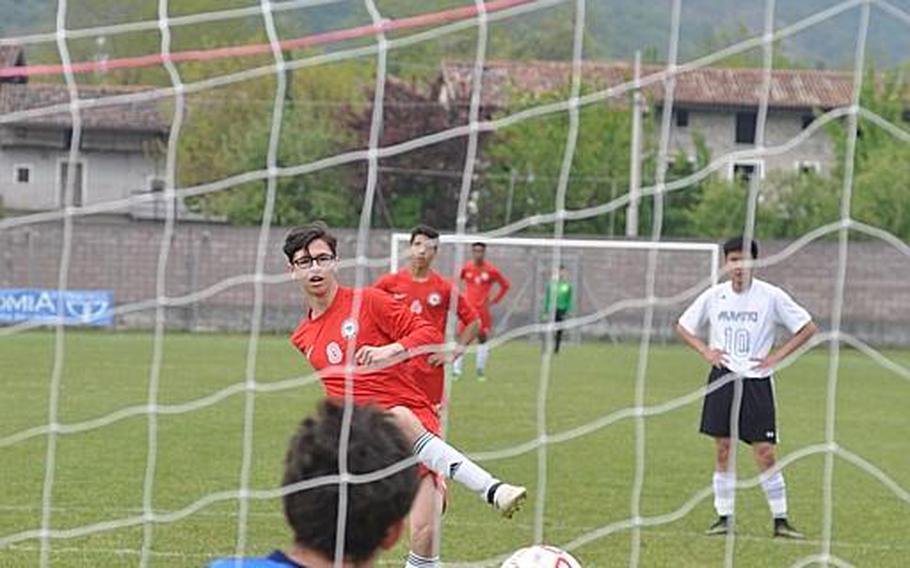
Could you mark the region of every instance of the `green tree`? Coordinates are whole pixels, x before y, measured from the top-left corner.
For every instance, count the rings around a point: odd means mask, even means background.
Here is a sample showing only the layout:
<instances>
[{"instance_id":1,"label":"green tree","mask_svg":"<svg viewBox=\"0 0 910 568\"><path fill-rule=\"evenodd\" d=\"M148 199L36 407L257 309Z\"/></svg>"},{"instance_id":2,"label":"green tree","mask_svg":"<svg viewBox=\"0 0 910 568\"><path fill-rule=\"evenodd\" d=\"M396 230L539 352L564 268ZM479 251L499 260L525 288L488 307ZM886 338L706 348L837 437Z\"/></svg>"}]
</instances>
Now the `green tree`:
<instances>
[{"instance_id":1,"label":"green tree","mask_svg":"<svg viewBox=\"0 0 910 568\"><path fill-rule=\"evenodd\" d=\"M776 171L769 173L766 179L761 180L756 206L754 231L755 237L787 239L797 238L818 227L835 221L839 218L840 182L828 176L823 176L812 173L793 173ZM687 236L692 237L717 239L743 232L746 226L749 192L749 183L744 179L734 181L722 179L715 174L701 184L698 201L688 212Z\"/></svg>"},{"instance_id":2,"label":"green tree","mask_svg":"<svg viewBox=\"0 0 910 568\"><path fill-rule=\"evenodd\" d=\"M350 189L350 170L333 168L304 175L278 178L273 223L280 225L297 225L320 218L332 225L346 226L356 223L356 211L351 202ZM267 182L263 180L244 184L211 194L197 202L197 207L211 214L222 215L234 224L258 224L262 219L267 193ZM279 147L278 165L293 165L308 161L313 152L330 153L338 146L327 133L331 131L328 124L314 125L312 121L298 115L297 111L291 110L284 124L298 132L307 132L307 136L288 136ZM236 160L236 165L245 172L266 168L271 121L254 121L247 126L251 129L243 136L230 139L230 149L223 158Z\"/></svg>"},{"instance_id":3,"label":"green tree","mask_svg":"<svg viewBox=\"0 0 910 568\"><path fill-rule=\"evenodd\" d=\"M887 230L905 241L910 241L910 149L907 142L897 141L882 145L879 149L865 158L854 179L852 217L858 220Z\"/></svg>"},{"instance_id":4,"label":"green tree","mask_svg":"<svg viewBox=\"0 0 910 568\"><path fill-rule=\"evenodd\" d=\"M702 183L700 202L689 212L690 226L690 237L719 239L743 233L747 216L749 187L745 180L735 181L724 180L714 175ZM776 236L769 231L769 219L770 211L760 201L756 210L755 233L756 238L767 238Z\"/></svg>"},{"instance_id":5,"label":"green tree","mask_svg":"<svg viewBox=\"0 0 910 568\"><path fill-rule=\"evenodd\" d=\"M746 40L755 36L756 32L751 32L741 20L735 28L723 27L716 29L701 42L697 50L701 54L708 54L717 52L732 45ZM729 56L714 65L720 67L747 68L762 68L764 63L764 52L761 46ZM772 69L778 69L797 68L806 66L788 56L785 52L781 41L775 41L772 45Z\"/></svg>"},{"instance_id":6,"label":"green tree","mask_svg":"<svg viewBox=\"0 0 910 568\"><path fill-rule=\"evenodd\" d=\"M889 231L904 240L910 240L910 144L867 118L861 117L858 122L859 134L856 146L851 208L851 216L860 221ZM910 125L904 117L910 101L910 86L905 78L910 65L902 69L878 73L870 63L862 87L860 102L862 107L871 111L906 133L910 133ZM833 176L842 181L845 172L844 163L849 124L846 120L833 124L829 131L835 141L836 153L841 158Z\"/></svg>"},{"instance_id":7,"label":"green tree","mask_svg":"<svg viewBox=\"0 0 910 568\"><path fill-rule=\"evenodd\" d=\"M841 183L829 176L823 176L810 172L804 173L771 174L763 184L763 194L759 206L762 213L763 225L761 232L764 237L785 238L796 238L816 228L836 221L839 217Z\"/></svg>"},{"instance_id":8,"label":"green tree","mask_svg":"<svg viewBox=\"0 0 910 568\"><path fill-rule=\"evenodd\" d=\"M692 213L701 201L705 186L711 182L702 180L684 188L666 192L663 198L664 202L663 209L664 213L661 234L667 237L693 237ZM693 142L695 149L694 159L690 160L688 155L680 149L667 169L666 180L672 182L685 178L706 167L711 162L711 155L703 136L697 133L693 133ZM651 222L650 211L653 203L653 199L646 204L643 215L648 224L643 226L643 234L651 234Z\"/></svg>"},{"instance_id":9,"label":"green tree","mask_svg":"<svg viewBox=\"0 0 910 568\"><path fill-rule=\"evenodd\" d=\"M486 141L483 156L487 164L480 191L481 228L491 228L505 223L508 212L511 220L554 211L556 194L569 126L569 118L565 112L521 122L495 134ZM566 196L566 208L579 209L606 203L628 192L631 139L631 115L626 104L614 101L583 107L579 112L579 129ZM624 207L615 213L571 222L566 231L602 234L620 231L624 223ZM568 94L562 90L537 96L517 95L512 110L564 99ZM650 168L651 158L647 159L644 169ZM541 226L538 230L549 231L549 227Z\"/></svg>"},{"instance_id":10,"label":"green tree","mask_svg":"<svg viewBox=\"0 0 910 568\"><path fill-rule=\"evenodd\" d=\"M257 79L223 89L203 92L189 99L187 122L180 139L178 173L183 186L196 185L266 168L276 85L275 80ZM299 70L291 74L284 105L277 161L279 167L293 167L332 156L349 148L353 141L350 133L339 125L341 115L351 104L364 104L364 91L350 88L370 80L370 68L360 63L348 63L330 67ZM305 175L279 178L274 223L295 224L318 218L337 225L355 224L357 217L357 186L353 183L355 166L334 166ZM266 181L260 181L205 195L194 202L196 208L211 214L222 215L234 223L253 224L260 222L265 198Z\"/></svg>"}]
</instances>

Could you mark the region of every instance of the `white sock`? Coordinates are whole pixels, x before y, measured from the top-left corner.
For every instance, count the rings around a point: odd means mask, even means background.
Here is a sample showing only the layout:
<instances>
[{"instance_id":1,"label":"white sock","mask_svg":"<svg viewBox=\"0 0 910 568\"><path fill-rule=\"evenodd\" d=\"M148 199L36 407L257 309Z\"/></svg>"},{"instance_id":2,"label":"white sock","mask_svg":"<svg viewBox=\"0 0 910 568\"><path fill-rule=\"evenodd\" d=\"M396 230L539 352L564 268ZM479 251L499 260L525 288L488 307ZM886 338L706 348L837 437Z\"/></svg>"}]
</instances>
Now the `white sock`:
<instances>
[{"instance_id":1,"label":"white sock","mask_svg":"<svg viewBox=\"0 0 910 568\"><path fill-rule=\"evenodd\" d=\"M480 344L477 349L476 360L476 367L479 372L481 372L485 369L485 365L488 357L488 348L486 344Z\"/></svg>"},{"instance_id":2,"label":"white sock","mask_svg":"<svg viewBox=\"0 0 910 568\"><path fill-rule=\"evenodd\" d=\"M729 516L733 514L734 510L734 497L736 478L735 473L721 472L715 472L713 477L714 497L714 505L718 516Z\"/></svg>"},{"instance_id":3,"label":"white sock","mask_svg":"<svg viewBox=\"0 0 910 568\"><path fill-rule=\"evenodd\" d=\"M430 558L419 555L411 551L409 551L405 568L439 568L439 556L437 556Z\"/></svg>"},{"instance_id":4,"label":"white sock","mask_svg":"<svg viewBox=\"0 0 910 568\"><path fill-rule=\"evenodd\" d=\"M457 375L461 375L463 368L463 361L464 357L460 356L454 360L453 365L453 372Z\"/></svg>"},{"instance_id":5,"label":"white sock","mask_svg":"<svg viewBox=\"0 0 910 568\"><path fill-rule=\"evenodd\" d=\"M763 476L761 484L766 496L773 518L787 518L787 509L786 486L782 472L778 471L769 476Z\"/></svg>"},{"instance_id":6,"label":"white sock","mask_svg":"<svg viewBox=\"0 0 910 568\"><path fill-rule=\"evenodd\" d=\"M414 453L420 462L431 470L460 483L472 491L479 494L484 500L488 500L487 492L498 481L488 472L477 465L453 447L429 432L426 432L417 439L414 445Z\"/></svg>"}]
</instances>

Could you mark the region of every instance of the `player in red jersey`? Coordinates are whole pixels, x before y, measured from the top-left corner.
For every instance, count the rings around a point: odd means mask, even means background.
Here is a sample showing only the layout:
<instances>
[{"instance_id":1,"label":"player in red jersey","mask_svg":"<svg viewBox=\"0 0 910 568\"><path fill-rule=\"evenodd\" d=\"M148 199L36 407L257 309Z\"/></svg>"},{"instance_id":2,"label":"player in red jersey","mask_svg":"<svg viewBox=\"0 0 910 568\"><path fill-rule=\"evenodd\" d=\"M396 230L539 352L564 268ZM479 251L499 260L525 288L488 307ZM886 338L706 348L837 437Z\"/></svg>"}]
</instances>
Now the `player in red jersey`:
<instances>
[{"instance_id":1,"label":"player in red jersey","mask_svg":"<svg viewBox=\"0 0 910 568\"><path fill-rule=\"evenodd\" d=\"M437 436L440 423L428 397L418 384L414 365L407 362L408 357L442 342L442 336L428 320L411 312L407 306L386 293L373 288L353 289L340 286L337 277L337 242L322 223L296 229L288 234L283 248L292 278L299 286L308 307L307 313L291 337L292 342L306 357L319 374L326 392L329 396L343 396L349 387L355 404L376 403L390 412L413 447L417 460L431 471L461 483L479 495L506 517L510 517L526 499L527 489L501 482ZM435 510L441 497L435 476L425 475L421 480L411 519L411 548L407 566L438 567L434 517L418 513Z\"/></svg>"},{"instance_id":2,"label":"player in red jersey","mask_svg":"<svg viewBox=\"0 0 910 568\"><path fill-rule=\"evenodd\" d=\"M467 262L460 271L460 278L465 284L465 294L468 300L479 314L481 319L481 325L478 337L479 343L476 362L477 378L481 381L485 381L485 365L488 358L488 350L486 343L491 330L492 322L490 311L490 306L499 303L510 289L510 282L493 264L485 260L486 244L482 242L476 242L471 245L472 255L472 260ZM456 377L461 375L462 369L462 357L455 360L454 373ZM499 288L497 293L491 302L490 295L494 284L498 284Z\"/></svg>"},{"instance_id":3,"label":"player in red jersey","mask_svg":"<svg viewBox=\"0 0 910 568\"><path fill-rule=\"evenodd\" d=\"M419 225L412 230L410 238L410 253L408 266L394 273L385 274L373 286L389 293L406 304L413 313L421 315L430 321L439 332L444 334L454 285L431 268L438 249L439 232L426 225ZM455 290L457 302L456 311L461 327L456 348L448 358L441 353L435 353L428 356L415 358L413 364L422 380L422 385L433 404L438 406L442 404L444 392L444 362L459 357L463 351L477 336L479 329L478 315L461 293Z\"/></svg>"}]
</instances>

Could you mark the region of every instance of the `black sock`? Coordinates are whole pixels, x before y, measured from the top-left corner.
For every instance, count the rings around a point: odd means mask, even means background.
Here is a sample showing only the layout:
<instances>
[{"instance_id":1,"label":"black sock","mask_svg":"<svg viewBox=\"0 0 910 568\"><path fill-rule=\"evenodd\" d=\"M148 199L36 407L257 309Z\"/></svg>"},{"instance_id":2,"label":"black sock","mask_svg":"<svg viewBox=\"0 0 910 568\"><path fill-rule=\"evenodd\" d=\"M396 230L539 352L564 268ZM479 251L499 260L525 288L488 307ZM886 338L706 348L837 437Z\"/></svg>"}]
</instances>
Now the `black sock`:
<instances>
[{"instance_id":1,"label":"black sock","mask_svg":"<svg viewBox=\"0 0 910 568\"><path fill-rule=\"evenodd\" d=\"M494 498L496 491L502 484L502 482L497 482L491 485L487 491L486 499L489 504L494 504Z\"/></svg>"}]
</instances>

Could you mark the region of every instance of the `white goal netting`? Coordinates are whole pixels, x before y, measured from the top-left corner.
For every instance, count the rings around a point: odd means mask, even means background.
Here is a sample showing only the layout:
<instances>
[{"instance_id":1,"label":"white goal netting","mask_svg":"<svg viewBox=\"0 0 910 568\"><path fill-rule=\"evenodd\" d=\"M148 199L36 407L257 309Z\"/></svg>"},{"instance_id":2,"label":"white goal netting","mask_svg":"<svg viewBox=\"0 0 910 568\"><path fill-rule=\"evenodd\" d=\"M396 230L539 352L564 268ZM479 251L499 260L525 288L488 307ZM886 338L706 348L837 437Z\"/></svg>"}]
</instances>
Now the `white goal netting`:
<instances>
[{"instance_id":1,"label":"white goal netting","mask_svg":"<svg viewBox=\"0 0 910 568\"><path fill-rule=\"evenodd\" d=\"M683 0L670 1L667 51L637 76L605 86L585 83L587 3L583 0L478 0L442 10L389 18L375 0L356 5L368 17L361 26L284 38L276 17L338 7L341 3L322 0L263 1L233 8L185 13L177 2L158 1L156 15L140 21L70 29L76 0L58 0L54 32L3 38L0 47L55 48L57 64L3 66L0 91L10 93L0 109L0 166L28 170L16 151L16 137L29 136L21 124L63 125L66 136L53 147L54 206L0 218L0 241L11 253L2 257L1 286L14 290L41 287L40 274L53 273L55 318L12 322L0 329L0 351L17 363L0 362L10 386L0 407L11 419L0 426L0 461L18 465L4 469L0 507L10 514L0 533L0 564L199 565L216 556L261 553L265 524L283 531L274 507L282 495L320 482L282 488L255 482L277 476L278 463L262 463L261 455L279 455L288 432L266 441L261 432L276 429L256 406L318 385L316 376L263 370L275 353L262 343L270 332L291 326L301 312L290 294L279 245L284 232L275 222L289 180L349 167L359 168L362 198L358 226L342 235L344 282L365 287L405 250L400 236L372 228L384 204L379 186L383 161L463 139L463 169L454 174L459 196L450 223L452 242L490 241L492 259L510 264L515 289L497 314L492 356L511 340L549 338L555 322L542 311L542 289L557 267L567 266L581 295L581 308L560 324L576 347L594 338L637 343L636 357L625 369L633 400L579 424L556 431L549 426L553 396L563 387L554 377L552 350L534 350L534 400L521 419L530 435L507 447L465 434L468 452L483 464L533 455L526 533L499 546L484 544L485 558L442 557L443 562L494 565L519 545L545 541L585 556L586 546L621 533L630 538L616 564L642 565L647 531L676 522L710 501L711 486L671 498L662 512L643 505L649 465L649 420L701 404L703 384L657 402L648 394L653 346L669 337L669 319L720 276L717 246L665 237L664 224L677 196L737 165L786 154L836 124L846 123L838 219L810 229L755 263L763 270L791 261L813 243L828 243L827 302L823 331L781 365L788 368L810 349L827 348L823 437L779 455L780 470L818 457L820 527L793 565L852 565L848 548L837 548L835 473L849 463L908 506L907 469L888 469L838 437L839 387L844 347L860 352L889 374L910 381L910 367L844 327L852 234L887 244L905 264L910 258L910 246L890 230L856 220L852 206L859 123L908 144L910 128L873 113L862 101L871 20L886 18L910 26L910 9L885 0L838 2L786 25L775 25L775 0L765 1L762 31L700 57L682 62L679 51ZM675 89L681 76L750 51L761 51L761 83L752 144L721 153L684 176L672 176ZM850 103L821 111L804 129L781 143L767 143L768 116L774 99L774 49L790 37L851 13L857 21ZM292 164L282 154L283 145L304 131L286 131L290 73L368 59L375 75L366 145ZM584 109L627 102L633 93L658 94L654 125L653 184L620 190L611 200L569 206ZM469 225L474 191L483 199L483 137L556 115L567 120L558 176L549 181L549 201L533 214L490 224L479 232ZM483 112L493 29L510 19L542 15L555 8L571 12L571 65L559 100L539 101L515 112ZM423 46L438 47L441 38L468 31L476 36L473 54L442 52L440 60L468 56L471 71L464 123L383 145L383 134L395 127L384 114L396 51ZM224 88L253 81L268 85L249 103L266 123L260 166L197 183L181 184L181 138L201 106L225 104ZM630 424L630 452L624 457L631 483L624 512L610 511L597 526L573 523L571 512L551 510L554 487L572 483L551 473L562 444ZM64 312L66 290L112 286L123 283L109 316L117 326L153 330L139 360L114 361L124 385L69 386L93 345L69 328ZM95 135L112 113L143 121L148 108L166 108L169 118L158 131L163 174L153 192L137 186L124 196L93 200L105 147ZM71 468L78 451L69 440L85 440L87 455L105 455L105 444L134 463L132 490L100 492L104 472L87 468L86 515L73 517L58 501L62 462ZM244 340L224 339L205 364L228 377L164 397L162 384L187 353L174 329L243 331ZM230 229L222 224L195 224L186 204L262 183L254 209L259 228ZM179 422L185 416L215 417L229 413L238 469L217 472L211 485L200 480L211 456L205 439L226 434ZM171 40L219 25L260 25L268 43L175 51ZM575 223L629 210L643 208L641 240L579 239L566 232ZM157 52L79 62L71 57L72 44L101 38L146 38L157 34ZM183 540L170 534L166 551L155 545L162 529L208 515L231 518L230 550L203 528ZM161 86L103 92L104 74L152 67L161 70ZM187 484L162 486L161 451L168 444L186 444ZM58 95L27 105L13 105L14 90L41 77L56 81ZM764 178L755 174L749 183L741 233L754 237ZM455 246L445 251L439 269L454 279L466 251ZM52 333L34 356L16 341L50 325ZM132 240L125 239L117 215L153 208L152 218L131 221ZM744 547L733 532L725 540L724 565L734 565ZM443 542L456 541L464 527L443 522ZM383 473L350 477L342 464L340 484L367 482ZM259 63L238 71L220 63L246 57ZM759 475L740 474L739 490L759 486ZM218 357L236 357L243 372L220 364ZM139 274L126 259L138 257L150 270ZM117 329L126 349L137 335ZM201 554L195 546L210 539L216 549ZM80 397L94 398L95 406L77 406ZM907 526L907 509L893 522ZM124 136L113 145L135 143Z\"/></svg>"}]
</instances>

